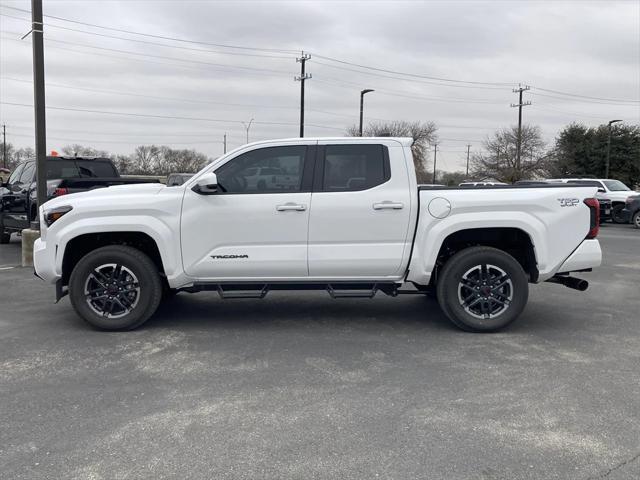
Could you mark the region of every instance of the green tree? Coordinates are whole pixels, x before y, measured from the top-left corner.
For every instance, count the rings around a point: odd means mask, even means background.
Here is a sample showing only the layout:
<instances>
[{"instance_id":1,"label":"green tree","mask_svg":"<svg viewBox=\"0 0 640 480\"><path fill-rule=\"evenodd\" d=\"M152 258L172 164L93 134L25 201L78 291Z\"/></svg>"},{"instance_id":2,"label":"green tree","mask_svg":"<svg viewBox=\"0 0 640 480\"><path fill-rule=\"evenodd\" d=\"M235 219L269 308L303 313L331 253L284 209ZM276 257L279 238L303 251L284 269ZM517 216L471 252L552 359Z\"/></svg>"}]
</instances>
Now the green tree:
<instances>
[{"instance_id":1,"label":"green tree","mask_svg":"<svg viewBox=\"0 0 640 480\"><path fill-rule=\"evenodd\" d=\"M577 123L573 123L564 128L558 135L555 141L555 147L549 167L550 175L556 177L589 177L604 178L605 170L608 134L608 125L604 124L597 127L589 127ZM609 177L620 180L630 186L640 183L640 125L613 124L611 134L610 165Z\"/></svg>"}]
</instances>

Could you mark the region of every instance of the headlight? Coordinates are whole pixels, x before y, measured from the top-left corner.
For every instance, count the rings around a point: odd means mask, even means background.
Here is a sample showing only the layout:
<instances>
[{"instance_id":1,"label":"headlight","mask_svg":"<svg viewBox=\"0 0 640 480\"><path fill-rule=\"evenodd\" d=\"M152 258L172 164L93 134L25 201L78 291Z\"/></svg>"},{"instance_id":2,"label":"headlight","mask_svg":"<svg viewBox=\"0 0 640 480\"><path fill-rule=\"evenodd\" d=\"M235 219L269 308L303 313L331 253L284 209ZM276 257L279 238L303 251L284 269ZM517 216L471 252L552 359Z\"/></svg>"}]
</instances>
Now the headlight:
<instances>
[{"instance_id":1,"label":"headlight","mask_svg":"<svg viewBox=\"0 0 640 480\"><path fill-rule=\"evenodd\" d=\"M44 210L44 219L47 225L50 226L56 221L60 218L67 213L72 210L73 207L69 206L59 206L61 207L56 207L49 210Z\"/></svg>"}]
</instances>

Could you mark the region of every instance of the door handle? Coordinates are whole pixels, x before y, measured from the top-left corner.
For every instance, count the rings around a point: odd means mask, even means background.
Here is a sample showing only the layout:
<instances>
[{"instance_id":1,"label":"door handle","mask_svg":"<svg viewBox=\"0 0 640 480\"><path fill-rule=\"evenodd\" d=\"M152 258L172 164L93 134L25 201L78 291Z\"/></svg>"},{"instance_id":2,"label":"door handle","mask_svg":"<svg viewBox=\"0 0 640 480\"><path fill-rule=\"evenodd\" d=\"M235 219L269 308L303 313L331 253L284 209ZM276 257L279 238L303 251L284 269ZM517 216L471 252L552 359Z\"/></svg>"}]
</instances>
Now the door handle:
<instances>
[{"instance_id":1,"label":"door handle","mask_svg":"<svg viewBox=\"0 0 640 480\"><path fill-rule=\"evenodd\" d=\"M306 205L301 204L289 203L285 203L287 204L277 205L275 210L280 211L305 211L306 209Z\"/></svg>"},{"instance_id":2,"label":"door handle","mask_svg":"<svg viewBox=\"0 0 640 480\"><path fill-rule=\"evenodd\" d=\"M376 210L388 209L392 209L396 210L403 209L404 205L403 203L399 202L383 201L385 202L374 203L373 205L373 209Z\"/></svg>"}]
</instances>

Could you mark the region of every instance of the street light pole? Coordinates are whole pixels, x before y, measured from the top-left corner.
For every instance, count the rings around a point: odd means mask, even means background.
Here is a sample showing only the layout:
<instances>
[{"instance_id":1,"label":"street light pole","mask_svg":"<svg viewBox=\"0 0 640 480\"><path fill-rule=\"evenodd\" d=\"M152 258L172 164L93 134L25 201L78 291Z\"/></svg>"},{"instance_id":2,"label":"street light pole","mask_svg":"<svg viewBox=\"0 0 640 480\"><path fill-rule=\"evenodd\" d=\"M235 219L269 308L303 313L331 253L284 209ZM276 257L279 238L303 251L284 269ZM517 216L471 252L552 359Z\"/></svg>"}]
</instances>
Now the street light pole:
<instances>
[{"instance_id":1,"label":"street light pole","mask_svg":"<svg viewBox=\"0 0 640 480\"><path fill-rule=\"evenodd\" d=\"M365 89L360 92L360 106L359 127L359 136L362 137L363 135L363 105L364 95L367 93L375 91L372 89Z\"/></svg>"},{"instance_id":2,"label":"street light pole","mask_svg":"<svg viewBox=\"0 0 640 480\"><path fill-rule=\"evenodd\" d=\"M242 122L242 123L246 130L246 143L249 143L249 130L253 121L254 121L254 118L252 118L248 123Z\"/></svg>"},{"instance_id":3,"label":"street light pole","mask_svg":"<svg viewBox=\"0 0 640 480\"><path fill-rule=\"evenodd\" d=\"M622 120L618 119L616 120L612 120L608 122L608 133L607 148L605 168L605 178L609 178L610 162L610 148L611 140L612 124L620 122L622 122Z\"/></svg>"}]
</instances>

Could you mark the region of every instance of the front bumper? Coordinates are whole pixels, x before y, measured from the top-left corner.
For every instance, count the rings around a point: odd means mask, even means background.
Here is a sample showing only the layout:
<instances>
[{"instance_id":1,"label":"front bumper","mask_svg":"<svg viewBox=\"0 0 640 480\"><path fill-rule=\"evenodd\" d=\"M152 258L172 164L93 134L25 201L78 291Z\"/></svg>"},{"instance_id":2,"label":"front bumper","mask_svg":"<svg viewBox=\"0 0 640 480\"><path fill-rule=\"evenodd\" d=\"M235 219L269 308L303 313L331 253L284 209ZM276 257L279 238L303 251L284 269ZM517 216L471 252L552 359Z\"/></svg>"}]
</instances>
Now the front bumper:
<instances>
[{"instance_id":1,"label":"front bumper","mask_svg":"<svg viewBox=\"0 0 640 480\"><path fill-rule=\"evenodd\" d=\"M632 214L631 210L630 210L625 207L622 211L621 209L621 217L624 221L626 223L631 223L632 219Z\"/></svg>"},{"instance_id":2,"label":"front bumper","mask_svg":"<svg viewBox=\"0 0 640 480\"><path fill-rule=\"evenodd\" d=\"M61 272L57 271L56 262L56 255L57 247L52 248L48 248L47 242L40 238L35 241L34 245L33 254L34 268L36 275L48 283L55 284L57 280L61 278Z\"/></svg>"},{"instance_id":3,"label":"front bumper","mask_svg":"<svg viewBox=\"0 0 640 480\"><path fill-rule=\"evenodd\" d=\"M602 261L602 252L598 239L589 239L583 241L580 245L565 261L555 273L568 273L593 268L600 266Z\"/></svg>"}]
</instances>

